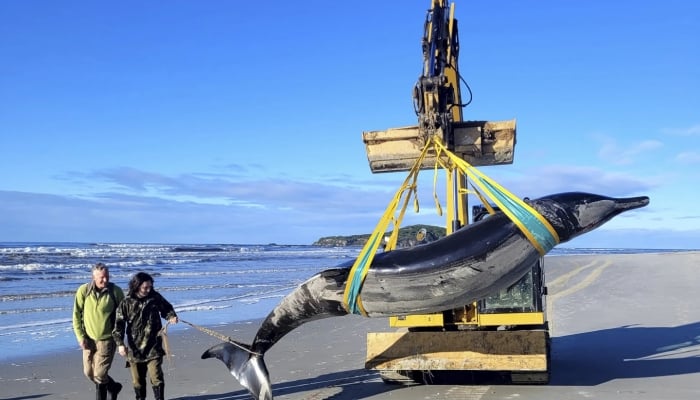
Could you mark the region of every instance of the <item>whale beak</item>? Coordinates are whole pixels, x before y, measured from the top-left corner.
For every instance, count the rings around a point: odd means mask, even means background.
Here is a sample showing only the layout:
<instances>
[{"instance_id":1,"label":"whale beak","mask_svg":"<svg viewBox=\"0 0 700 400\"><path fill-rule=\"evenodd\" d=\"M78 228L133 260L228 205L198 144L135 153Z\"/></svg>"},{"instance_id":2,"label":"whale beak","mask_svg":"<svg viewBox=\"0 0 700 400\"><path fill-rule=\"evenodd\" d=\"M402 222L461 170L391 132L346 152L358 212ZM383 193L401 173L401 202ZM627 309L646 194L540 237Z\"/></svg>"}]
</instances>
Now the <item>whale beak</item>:
<instances>
[{"instance_id":1,"label":"whale beak","mask_svg":"<svg viewBox=\"0 0 700 400\"><path fill-rule=\"evenodd\" d=\"M565 242L597 228L621 213L647 206L650 201L649 197L645 196L622 198L616 198L591 194L572 192L574 193L568 193L563 196L554 196L563 204L568 204L574 212L577 226L573 229L565 226L560 226L559 233L560 242Z\"/></svg>"},{"instance_id":2,"label":"whale beak","mask_svg":"<svg viewBox=\"0 0 700 400\"><path fill-rule=\"evenodd\" d=\"M619 198L615 199L615 209L621 212L634 209L643 207L649 204L650 199L646 196L639 196L641 197Z\"/></svg>"}]
</instances>

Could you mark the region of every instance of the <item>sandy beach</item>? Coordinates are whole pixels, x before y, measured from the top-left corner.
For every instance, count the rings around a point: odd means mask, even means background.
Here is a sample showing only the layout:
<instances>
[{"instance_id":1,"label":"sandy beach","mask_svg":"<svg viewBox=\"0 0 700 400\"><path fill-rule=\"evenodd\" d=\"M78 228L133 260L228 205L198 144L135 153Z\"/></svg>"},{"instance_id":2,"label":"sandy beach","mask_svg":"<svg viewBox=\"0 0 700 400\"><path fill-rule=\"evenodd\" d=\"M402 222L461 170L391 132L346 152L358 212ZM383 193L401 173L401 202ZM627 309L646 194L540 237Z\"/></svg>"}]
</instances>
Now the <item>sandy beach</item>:
<instances>
[{"instance_id":1,"label":"sandy beach","mask_svg":"<svg viewBox=\"0 0 700 400\"><path fill-rule=\"evenodd\" d=\"M551 382L547 385L431 385L397 386L383 383L376 371L364 369L366 333L391 330L386 318L372 319L355 316L338 317L309 323L291 332L265 355L276 399L331 399L335 400L396 398L405 399L587 399L697 399L700 395L700 312L696 304L700 282L700 251L650 254L546 257L545 270L548 290L547 309L552 338ZM168 335L173 355L165 362L166 398L204 400L227 399L250 399L249 395L231 376L223 364L215 360L203 360L199 357L205 349L219 342L216 338L189 327ZM0 399L85 399L94 397L94 387L82 376L81 355L76 343L75 350L12 360L0 365ZM244 342L252 341L260 320L209 328ZM120 398L133 398L129 375L122 358L117 355L111 371L113 378L125 386Z\"/></svg>"}]
</instances>

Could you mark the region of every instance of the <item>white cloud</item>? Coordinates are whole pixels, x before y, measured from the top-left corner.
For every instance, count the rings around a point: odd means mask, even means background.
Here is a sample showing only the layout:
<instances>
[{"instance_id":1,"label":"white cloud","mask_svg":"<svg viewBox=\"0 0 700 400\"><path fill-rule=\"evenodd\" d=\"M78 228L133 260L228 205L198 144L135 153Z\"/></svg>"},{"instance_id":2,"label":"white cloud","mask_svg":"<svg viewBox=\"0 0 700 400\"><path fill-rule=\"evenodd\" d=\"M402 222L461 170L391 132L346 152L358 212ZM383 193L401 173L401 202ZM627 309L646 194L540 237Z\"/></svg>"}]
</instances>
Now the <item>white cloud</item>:
<instances>
[{"instance_id":1,"label":"white cloud","mask_svg":"<svg viewBox=\"0 0 700 400\"><path fill-rule=\"evenodd\" d=\"M618 144L614 138L608 137L599 137L604 142L598 153L599 157L611 163L619 165L626 165L634 163L636 161L637 157L645 153L650 152L663 147L663 143L657 140L644 140L637 143L622 145Z\"/></svg>"},{"instance_id":2,"label":"white cloud","mask_svg":"<svg viewBox=\"0 0 700 400\"><path fill-rule=\"evenodd\" d=\"M599 168L589 166L567 165L559 165L554 164L523 172L519 175L497 180L512 192L533 198L554 193L573 191L580 191L621 197L648 192L666 180L664 177L644 175L640 176L622 171L609 171Z\"/></svg>"},{"instance_id":3,"label":"white cloud","mask_svg":"<svg viewBox=\"0 0 700 400\"><path fill-rule=\"evenodd\" d=\"M662 131L665 134L677 136L700 136L700 124L696 124L687 128L667 128Z\"/></svg>"},{"instance_id":4,"label":"white cloud","mask_svg":"<svg viewBox=\"0 0 700 400\"><path fill-rule=\"evenodd\" d=\"M675 162L676 161L683 164L696 164L700 163L700 153L692 151L685 151L687 152L682 152L678 154L675 158Z\"/></svg>"}]
</instances>

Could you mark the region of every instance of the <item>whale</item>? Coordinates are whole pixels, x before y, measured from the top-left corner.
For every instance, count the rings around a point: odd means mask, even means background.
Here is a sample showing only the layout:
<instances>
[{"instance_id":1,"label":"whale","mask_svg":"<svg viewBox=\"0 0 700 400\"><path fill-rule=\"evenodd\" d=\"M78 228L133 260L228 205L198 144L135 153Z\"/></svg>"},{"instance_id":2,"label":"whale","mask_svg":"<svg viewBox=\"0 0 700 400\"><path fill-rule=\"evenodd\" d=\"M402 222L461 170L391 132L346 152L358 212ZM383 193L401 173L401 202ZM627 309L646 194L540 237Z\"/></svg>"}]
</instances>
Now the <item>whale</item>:
<instances>
[{"instance_id":1,"label":"whale","mask_svg":"<svg viewBox=\"0 0 700 400\"><path fill-rule=\"evenodd\" d=\"M375 254L360 291L362 307L367 317L382 317L439 312L463 306L488 296L517 282L543 254L533 244L513 221L501 211L432 242ZM350 314L343 300L353 260L315 274L282 299L261 324L251 344L232 341L214 345L202 354L201 359L215 358L223 362L231 374L257 400L273 400L273 395L268 371L264 361L264 354L289 332L310 321ZM547 221L558 235L559 243L563 243L597 228L621 213L649 205L648 196L617 198L579 192L566 192L524 201Z\"/></svg>"}]
</instances>

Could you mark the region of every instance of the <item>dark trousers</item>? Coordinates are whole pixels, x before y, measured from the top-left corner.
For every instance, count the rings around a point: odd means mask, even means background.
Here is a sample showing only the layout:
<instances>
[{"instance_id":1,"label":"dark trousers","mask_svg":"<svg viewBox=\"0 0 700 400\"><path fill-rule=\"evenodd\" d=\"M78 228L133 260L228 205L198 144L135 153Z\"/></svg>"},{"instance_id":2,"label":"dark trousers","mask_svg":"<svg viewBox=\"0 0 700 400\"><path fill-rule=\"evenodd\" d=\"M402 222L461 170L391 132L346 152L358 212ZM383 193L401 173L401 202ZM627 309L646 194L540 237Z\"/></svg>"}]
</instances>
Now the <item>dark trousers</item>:
<instances>
[{"instance_id":1,"label":"dark trousers","mask_svg":"<svg viewBox=\"0 0 700 400\"><path fill-rule=\"evenodd\" d=\"M137 362L131 361L129 362L133 385L135 389L141 389L145 390L146 386L146 376L148 375L150 382L153 387L157 387L162 384L164 384L163 371L162 369L163 357L159 357L159 358L143 362Z\"/></svg>"}]
</instances>

